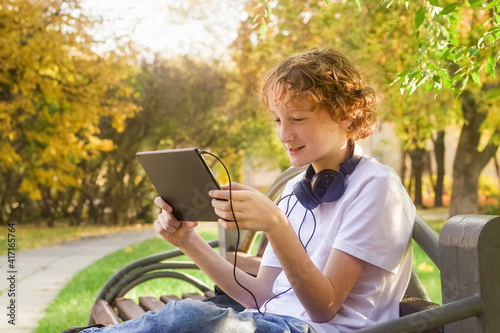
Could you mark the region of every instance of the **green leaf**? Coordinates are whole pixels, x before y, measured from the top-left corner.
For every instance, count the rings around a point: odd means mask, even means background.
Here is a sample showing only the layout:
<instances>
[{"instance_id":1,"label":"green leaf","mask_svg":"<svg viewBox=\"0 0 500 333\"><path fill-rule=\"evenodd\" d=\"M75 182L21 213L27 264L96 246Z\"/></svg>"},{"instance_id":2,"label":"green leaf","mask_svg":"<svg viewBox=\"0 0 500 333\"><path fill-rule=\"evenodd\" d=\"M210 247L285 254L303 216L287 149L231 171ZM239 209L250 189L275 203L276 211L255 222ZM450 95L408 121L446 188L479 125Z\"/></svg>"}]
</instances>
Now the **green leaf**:
<instances>
[{"instance_id":1,"label":"green leaf","mask_svg":"<svg viewBox=\"0 0 500 333\"><path fill-rule=\"evenodd\" d=\"M479 85L481 85L480 77L479 77L478 73L474 72L472 72L471 77L473 81Z\"/></svg>"},{"instance_id":2,"label":"green leaf","mask_svg":"<svg viewBox=\"0 0 500 333\"><path fill-rule=\"evenodd\" d=\"M491 56L488 56L487 60L487 64L492 65L490 66L495 67L496 63L495 58Z\"/></svg>"},{"instance_id":3,"label":"green leaf","mask_svg":"<svg viewBox=\"0 0 500 333\"><path fill-rule=\"evenodd\" d=\"M448 5L442 10L440 11L438 15L447 15L454 11L455 9L459 4L460 3L456 2Z\"/></svg>"},{"instance_id":4,"label":"green leaf","mask_svg":"<svg viewBox=\"0 0 500 333\"><path fill-rule=\"evenodd\" d=\"M494 66L490 65L492 64L487 63L485 67L487 74L494 77L495 75L495 70Z\"/></svg>"},{"instance_id":5,"label":"green leaf","mask_svg":"<svg viewBox=\"0 0 500 333\"><path fill-rule=\"evenodd\" d=\"M450 89L453 89L453 82L449 79L445 78L444 81L445 88L446 87Z\"/></svg>"},{"instance_id":6,"label":"green leaf","mask_svg":"<svg viewBox=\"0 0 500 333\"><path fill-rule=\"evenodd\" d=\"M399 75L400 78L401 76L401 78L406 76L412 69L410 68L405 69L403 72L402 71Z\"/></svg>"},{"instance_id":7,"label":"green leaf","mask_svg":"<svg viewBox=\"0 0 500 333\"><path fill-rule=\"evenodd\" d=\"M441 77L439 75L435 74L433 77L433 80L438 83L441 83Z\"/></svg>"},{"instance_id":8,"label":"green leaf","mask_svg":"<svg viewBox=\"0 0 500 333\"><path fill-rule=\"evenodd\" d=\"M272 16L273 15L273 11L271 6L269 1L267 4L268 5L267 14L268 16Z\"/></svg>"},{"instance_id":9,"label":"green leaf","mask_svg":"<svg viewBox=\"0 0 500 333\"><path fill-rule=\"evenodd\" d=\"M396 23L392 23L390 27L384 38L384 39L388 37L392 32L396 26L398 24Z\"/></svg>"},{"instance_id":10,"label":"green leaf","mask_svg":"<svg viewBox=\"0 0 500 333\"><path fill-rule=\"evenodd\" d=\"M469 5L470 3L471 7L478 7L482 6L483 1L481 0L469 0Z\"/></svg>"},{"instance_id":11,"label":"green leaf","mask_svg":"<svg viewBox=\"0 0 500 333\"><path fill-rule=\"evenodd\" d=\"M460 90L460 93L465 89L469 78L467 75L462 83Z\"/></svg>"},{"instance_id":12,"label":"green leaf","mask_svg":"<svg viewBox=\"0 0 500 333\"><path fill-rule=\"evenodd\" d=\"M262 18L260 29L260 34L264 36L267 31L267 25L265 20L263 19Z\"/></svg>"},{"instance_id":13,"label":"green leaf","mask_svg":"<svg viewBox=\"0 0 500 333\"><path fill-rule=\"evenodd\" d=\"M421 7L420 7L416 14L415 18L415 22L416 28L417 30L424 21L425 17L425 10L423 6Z\"/></svg>"},{"instance_id":14,"label":"green leaf","mask_svg":"<svg viewBox=\"0 0 500 333\"><path fill-rule=\"evenodd\" d=\"M430 0L429 2L431 5L436 7L439 6L438 0Z\"/></svg>"},{"instance_id":15,"label":"green leaf","mask_svg":"<svg viewBox=\"0 0 500 333\"><path fill-rule=\"evenodd\" d=\"M446 27L442 25L440 25L440 29L443 36L445 40L449 40L450 36L450 34Z\"/></svg>"},{"instance_id":16,"label":"green leaf","mask_svg":"<svg viewBox=\"0 0 500 333\"><path fill-rule=\"evenodd\" d=\"M357 6L359 11L361 11L361 7L360 0L355 0L355 2Z\"/></svg>"},{"instance_id":17,"label":"green leaf","mask_svg":"<svg viewBox=\"0 0 500 333\"><path fill-rule=\"evenodd\" d=\"M471 47L469 50L469 56L474 56L476 55L478 50L474 47Z\"/></svg>"},{"instance_id":18,"label":"green leaf","mask_svg":"<svg viewBox=\"0 0 500 333\"><path fill-rule=\"evenodd\" d=\"M499 4L500 1L492 1L490 2L489 2L485 8L486 9L490 9Z\"/></svg>"},{"instance_id":19,"label":"green leaf","mask_svg":"<svg viewBox=\"0 0 500 333\"><path fill-rule=\"evenodd\" d=\"M411 86L410 84L410 88L407 93L407 97L411 96L416 89L418 87L414 84L412 84Z\"/></svg>"}]
</instances>

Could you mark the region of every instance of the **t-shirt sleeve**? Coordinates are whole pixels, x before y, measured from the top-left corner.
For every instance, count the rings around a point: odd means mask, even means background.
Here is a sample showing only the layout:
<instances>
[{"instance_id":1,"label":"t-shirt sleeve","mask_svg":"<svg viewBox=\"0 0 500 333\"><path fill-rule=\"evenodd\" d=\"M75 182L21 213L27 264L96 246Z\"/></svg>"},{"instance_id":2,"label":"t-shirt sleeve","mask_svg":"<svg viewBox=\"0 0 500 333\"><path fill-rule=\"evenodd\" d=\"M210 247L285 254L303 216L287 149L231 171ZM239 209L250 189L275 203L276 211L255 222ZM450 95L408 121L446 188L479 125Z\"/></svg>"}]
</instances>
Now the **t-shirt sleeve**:
<instances>
[{"instance_id":1,"label":"t-shirt sleeve","mask_svg":"<svg viewBox=\"0 0 500 333\"><path fill-rule=\"evenodd\" d=\"M413 227L413 222L415 211L414 207L399 179L394 173L390 173L385 177L373 177L366 180L359 188L355 196L343 213L341 225L332 247L393 273L394 273L398 266L410 239Z\"/></svg>"},{"instance_id":2,"label":"t-shirt sleeve","mask_svg":"<svg viewBox=\"0 0 500 333\"><path fill-rule=\"evenodd\" d=\"M270 243L268 243L265 250L263 255L262 258L260 266L280 267L281 269L281 265L274 252Z\"/></svg>"}]
</instances>

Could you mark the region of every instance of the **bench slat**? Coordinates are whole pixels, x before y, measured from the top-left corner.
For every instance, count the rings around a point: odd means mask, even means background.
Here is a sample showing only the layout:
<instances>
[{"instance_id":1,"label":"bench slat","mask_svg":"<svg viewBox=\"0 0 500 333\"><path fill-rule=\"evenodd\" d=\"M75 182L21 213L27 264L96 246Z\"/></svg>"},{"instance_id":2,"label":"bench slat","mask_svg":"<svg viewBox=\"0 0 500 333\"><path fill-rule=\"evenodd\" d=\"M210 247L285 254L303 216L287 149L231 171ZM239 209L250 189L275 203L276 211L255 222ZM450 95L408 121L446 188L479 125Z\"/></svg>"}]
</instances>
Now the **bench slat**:
<instances>
[{"instance_id":1,"label":"bench slat","mask_svg":"<svg viewBox=\"0 0 500 333\"><path fill-rule=\"evenodd\" d=\"M157 312L166 304L154 297L148 296L142 296L140 297L139 298L139 304L146 312L149 311Z\"/></svg>"},{"instance_id":2,"label":"bench slat","mask_svg":"<svg viewBox=\"0 0 500 333\"><path fill-rule=\"evenodd\" d=\"M162 295L160 298L161 301L166 304L171 301L178 301L182 300L181 298L175 295Z\"/></svg>"},{"instance_id":3,"label":"bench slat","mask_svg":"<svg viewBox=\"0 0 500 333\"><path fill-rule=\"evenodd\" d=\"M117 324L121 323L121 321L112 308L105 300L99 300L92 309L92 315L94 319L97 324L102 324L106 326Z\"/></svg>"},{"instance_id":4,"label":"bench slat","mask_svg":"<svg viewBox=\"0 0 500 333\"><path fill-rule=\"evenodd\" d=\"M118 311L120 317L125 321L140 317L141 316L145 314L145 311L131 299L123 298L122 299L118 299L115 301L115 305Z\"/></svg>"},{"instance_id":5,"label":"bench slat","mask_svg":"<svg viewBox=\"0 0 500 333\"><path fill-rule=\"evenodd\" d=\"M183 293L182 296L183 299L189 298L194 300L198 300L202 301L205 300L206 297L198 293Z\"/></svg>"}]
</instances>

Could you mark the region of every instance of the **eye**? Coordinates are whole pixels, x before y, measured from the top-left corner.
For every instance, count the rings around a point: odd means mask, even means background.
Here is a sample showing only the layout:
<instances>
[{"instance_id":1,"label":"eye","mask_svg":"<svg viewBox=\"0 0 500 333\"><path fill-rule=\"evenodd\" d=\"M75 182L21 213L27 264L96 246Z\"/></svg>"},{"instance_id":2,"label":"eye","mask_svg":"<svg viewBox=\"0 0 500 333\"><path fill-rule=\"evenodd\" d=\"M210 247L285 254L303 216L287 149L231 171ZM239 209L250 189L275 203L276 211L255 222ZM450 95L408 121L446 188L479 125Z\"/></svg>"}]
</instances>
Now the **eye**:
<instances>
[{"instance_id":1,"label":"eye","mask_svg":"<svg viewBox=\"0 0 500 333\"><path fill-rule=\"evenodd\" d=\"M305 118L294 118L293 121L296 122L300 122L305 120Z\"/></svg>"},{"instance_id":2,"label":"eye","mask_svg":"<svg viewBox=\"0 0 500 333\"><path fill-rule=\"evenodd\" d=\"M273 121L275 124L279 124L280 123L280 119L273 119Z\"/></svg>"}]
</instances>

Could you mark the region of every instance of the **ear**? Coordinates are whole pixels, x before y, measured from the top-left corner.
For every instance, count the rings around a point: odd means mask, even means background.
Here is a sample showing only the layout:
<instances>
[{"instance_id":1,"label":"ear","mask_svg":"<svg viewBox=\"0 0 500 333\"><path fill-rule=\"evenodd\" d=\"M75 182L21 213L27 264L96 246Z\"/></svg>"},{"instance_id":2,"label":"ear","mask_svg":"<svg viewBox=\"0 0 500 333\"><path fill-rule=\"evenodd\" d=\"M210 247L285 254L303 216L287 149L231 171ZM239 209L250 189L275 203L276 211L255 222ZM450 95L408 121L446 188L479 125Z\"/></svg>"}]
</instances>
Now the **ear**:
<instances>
[{"instance_id":1,"label":"ear","mask_svg":"<svg viewBox=\"0 0 500 333\"><path fill-rule=\"evenodd\" d=\"M352 124L352 120L346 118L346 119L343 120L338 122L338 126L346 129Z\"/></svg>"}]
</instances>

